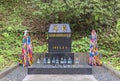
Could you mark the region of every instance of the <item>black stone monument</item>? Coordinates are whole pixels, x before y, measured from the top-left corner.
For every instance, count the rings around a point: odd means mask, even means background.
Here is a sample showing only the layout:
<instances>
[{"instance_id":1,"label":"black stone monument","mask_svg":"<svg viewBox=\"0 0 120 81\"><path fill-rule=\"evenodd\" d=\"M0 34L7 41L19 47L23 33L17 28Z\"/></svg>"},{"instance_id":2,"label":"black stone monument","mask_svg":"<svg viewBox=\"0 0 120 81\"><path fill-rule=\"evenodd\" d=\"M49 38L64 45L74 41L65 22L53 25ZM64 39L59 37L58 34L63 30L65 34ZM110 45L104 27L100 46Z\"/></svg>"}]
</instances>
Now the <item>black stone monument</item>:
<instances>
[{"instance_id":1,"label":"black stone monument","mask_svg":"<svg viewBox=\"0 0 120 81\"><path fill-rule=\"evenodd\" d=\"M46 64L48 64L48 62L49 64L48 59L50 59L50 64L56 64L57 61L57 64L74 64L74 55L75 54L71 53L71 30L69 24L51 24L49 29L48 36L48 53L45 54L46 60Z\"/></svg>"},{"instance_id":2,"label":"black stone monument","mask_svg":"<svg viewBox=\"0 0 120 81\"><path fill-rule=\"evenodd\" d=\"M48 34L49 32L48 38L49 36L48 41L49 39L48 44L48 52L52 52L53 54L53 52L60 53L71 52L71 32L69 24L51 24L49 30Z\"/></svg>"},{"instance_id":3,"label":"black stone monument","mask_svg":"<svg viewBox=\"0 0 120 81\"><path fill-rule=\"evenodd\" d=\"M40 63L38 58L38 62L35 62L32 66L28 67L28 74L92 74L92 68L85 63L82 64L82 61L81 63L77 62L79 61L75 62L74 59L75 54L73 53L71 53L71 32L69 24L51 24L48 32L48 53L42 54L45 56L39 60L41 61Z\"/></svg>"}]
</instances>

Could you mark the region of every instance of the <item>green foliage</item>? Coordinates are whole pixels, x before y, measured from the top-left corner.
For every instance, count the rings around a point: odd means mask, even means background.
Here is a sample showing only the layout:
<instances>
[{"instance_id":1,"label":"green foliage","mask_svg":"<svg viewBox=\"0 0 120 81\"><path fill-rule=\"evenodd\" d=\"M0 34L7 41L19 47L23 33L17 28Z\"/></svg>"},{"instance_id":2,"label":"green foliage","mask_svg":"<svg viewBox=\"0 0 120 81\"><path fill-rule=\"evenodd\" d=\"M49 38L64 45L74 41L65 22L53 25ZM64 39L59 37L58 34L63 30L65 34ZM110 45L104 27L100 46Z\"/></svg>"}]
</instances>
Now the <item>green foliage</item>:
<instances>
[{"instance_id":1,"label":"green foliage","mask_svg":"<svg viewBox=\"0 0 120 81\"><path fill-rule=\"evenodd\" d=\"M14 62L14 61L5 57L1 55L0 58L0 71L4 69L2 68L7 68L7 67L12 65ZM9 58L10 58L10 57L9 56ZM13 59L13 58L12 57L12 59Z\"/></svg>"},{"instance_id":2,"label":"green foliage","mask_svg":"<svg viewBox=\"0 0 120 81\"><path fill-rule=\"evenodd\" d=\"M23 34L21 33L15 33L19 30L24 30L28 27L26 27L21 24L22 20L22 19L17 12L14 12L18 10L16 7L16 10L15 8L13 12L12 9L10 12L8 8L7 10L8 7L5 7L7 6L0 3L0 71L3 67L4 68L11 65L13 63L17 62L19 60L18 55L19 54L21 53L22 37L21 35L17 35L19 34ZM3 3L6 4L8 3ZM10 4L9 7L10 9Z\"/></svg>"},{"instance_id":3,"label":"green foliage","mask_svg":"<svg viewBox=\"0 0 120 81\"><path fill-rule=\"evenodd\" d=\"M4 61L5 61L3 56L0 56L0 71L4 66Z\"/></svg>"},{"instance_id":4,"label":"green foliage","mask_svg":"<svg viewBox=\"0 0 120 81\"><path fill-rule=\"evenodd\" d=\"M4 60L3 56L0 56L0 63L4 62Z\"/></svg>"},{"instance_id":5,"label":"green foliage","mask_svg":"<svg viewBox=\"0 0 120 81\"><path fill-rule=\"evenodd\" d=\"M34 46L33 48L33 52L36 53L44 53L48 51L48 46L47 45L43 45L41 46Z\"/></svg>"},{"instance_id":6,"label":"green foliage","mask_svg":"<svg viewBox=\"0 0 120 81\"><path fill-rule=\"evenodd\" d=\"M103 32L100 36L99 34L98 40L100 48L101 49L106 49L108 51L120 51L120 46L119 48L120 41L120 37L119 39L120 35L118 32L119 32L119 28L118 30L114 29L109 29L105 32Z\"/></svg>"},{"instance_id":7,"label":"green foliage","mask_svg":"<svg viewBox=\"0 0 120 81\"><path fill-rule=\"evenodd\" d=\"M110 65L117 70L120 70L120 57L110 57L108 58L104 57L101 59L104 64Z\"/></svg>"},{"instance_id":8,"label":"green foliage","mask_svg":"<svg viewBox=\"0 0 120 81\"><path fill-rule=\"evenodd\" d=\"M82 38L77 40L74 40L72 43L72 52L78 53L83 52L89 52L89 38L85 37Z\"/></svg>"},{"instance_id":9,"label":"green foliage","mask_svg":"<svg viewBox=\"0 0 120 81\"><path fill-rule=\"evenodd\" d=\"M111 27L115 26L116 21L119 16L120 10L119 12L120 4L119 6L120 1L118 0L105 1L103 0L72 0L57 0L47 1L46 3L41 0L36 0L32 2L38 4L33 4L33 8L35 8L36 9L33 15L40 17L38 18L43 18L47 20L49 22L56 23L60 22L63 23L67 23L74 24L74 29L82 29L86 30L86 27L89 31L89 29L93 29L93 28L98 30L101 26L103 28L106 27Z\"/></svg>"},{"instance_id":10,"label":"green foliage","mask_svg":"<svg viewBox=\"0 0 120 81\"><path fill-rule=\"evenodd\" d=\"M119 35L120 35L120 19L118 19L117 26L116 30Z\"/></svg>"}]
</instances>

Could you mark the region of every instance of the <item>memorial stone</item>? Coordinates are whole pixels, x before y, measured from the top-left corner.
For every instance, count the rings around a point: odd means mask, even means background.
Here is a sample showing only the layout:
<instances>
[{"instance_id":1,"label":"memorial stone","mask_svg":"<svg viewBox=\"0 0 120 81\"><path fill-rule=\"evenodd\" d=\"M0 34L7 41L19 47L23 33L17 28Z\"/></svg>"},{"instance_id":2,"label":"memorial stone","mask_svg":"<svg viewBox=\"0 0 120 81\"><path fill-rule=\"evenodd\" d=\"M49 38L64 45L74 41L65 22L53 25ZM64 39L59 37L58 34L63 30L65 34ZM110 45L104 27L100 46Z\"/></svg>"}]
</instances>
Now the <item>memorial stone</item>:
<instances>
[{"instance_id":1,"label":"memorial stone","mask_svg":"<svg viewBox=\"0 0 120 81\"><path fill-rule=\"evenodd\" d=\"M71 53L71 32L69 24L51 24L48 32L48 53L45 53L43 58L43 55L41 59L44 59L41 61L37 60L37 63L34 63L32 66L28 67L28 74L92 74L92 67L88 66L85 62L85 64L80 64L78 57L78 55L76 59L75 57L75 63L74 60L74 53ZM42 61L43 63L43 64L41 63Z\"/></svg>"},{"instance_id":2,"label":"memorial stone","mask_svg":"<svg viewBox=\"0 0 120 81\"><path fill-rule=\"evenodd\" d=\"M52 61L57 61L55 60L55 56L56 57L61 60L59 60L60 62L58 63L63 64L67 64L67 60L66 57L70 57L72 59L70 59L72 64L74 64L74 55L75 54L71 53L71 30L69 24L51 24L48 32L48 53L45 54L45 58L50 57L48 58L52 58L52 59L51 63L52 65L53 62ZM54 62L54 63L54 64L56 63Z\"/></svg>"}]
</instances>

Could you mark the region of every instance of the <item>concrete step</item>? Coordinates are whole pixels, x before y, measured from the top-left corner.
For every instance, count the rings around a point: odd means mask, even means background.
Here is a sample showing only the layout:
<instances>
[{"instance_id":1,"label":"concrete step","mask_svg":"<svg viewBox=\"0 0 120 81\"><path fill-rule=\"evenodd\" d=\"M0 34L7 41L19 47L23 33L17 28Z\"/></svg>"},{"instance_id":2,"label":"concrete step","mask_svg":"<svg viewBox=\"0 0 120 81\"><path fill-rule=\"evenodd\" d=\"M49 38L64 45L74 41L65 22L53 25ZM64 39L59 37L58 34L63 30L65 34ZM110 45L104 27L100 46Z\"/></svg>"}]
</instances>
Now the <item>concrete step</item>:
<instances>
[{"instance_id":1,"label":"concrete step","mask_svg":"<svg viewBox=\"0 0 120 81\"><path fill-rule=\"evenodd\" d=\"M25 81L97 81L93 75L28 75L22 80Z\"/></svg>"}]
</instances>

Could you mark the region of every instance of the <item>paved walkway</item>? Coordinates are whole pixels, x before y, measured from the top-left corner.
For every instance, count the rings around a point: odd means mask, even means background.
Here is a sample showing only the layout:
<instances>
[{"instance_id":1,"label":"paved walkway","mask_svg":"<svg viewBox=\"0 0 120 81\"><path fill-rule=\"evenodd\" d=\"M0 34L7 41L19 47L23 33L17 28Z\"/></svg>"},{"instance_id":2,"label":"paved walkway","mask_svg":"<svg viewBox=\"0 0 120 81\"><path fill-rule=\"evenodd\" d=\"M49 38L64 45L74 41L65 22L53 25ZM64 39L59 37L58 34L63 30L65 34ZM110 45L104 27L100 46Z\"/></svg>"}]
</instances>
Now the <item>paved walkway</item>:
<instances>
[{"instance_id":1,"label":"paved walkway","mask_svg":"<svg viewBox=\"0 0 120 81\"><path fill-rule=\"evenodd\" d=\"M93 75L84 75L84 79L83 77L82 79L83 75L75 75L71 76L73 75L68 76L70 75L65 76L61 75L62 76L54 75L50 76L48 75L45 77L43 74L42 77L43 77L42 79L41 77L42 80L39 81L52 81L51 80L50 80L52 76L53 77L57 77L61 79L60 80L56 79L52 79L52 80L53 81L92 81L90 80L95 81L93 80L100 81L120 81L120 79L110 72L104 68L102 67L94 67L93 70ZM27 74L27 68L19 67L17 68L12 72L5 76L4 78L0 79L0 81L22 81L25 77ZM46 78L47 80L43 80L44 77L45 79ZM63 79L64 76L65 79ZM69 78L71 79L66 79ZM71 78L72 77L74 78Z\"/></svg>"},{"instance_id":2,"label":"paved walkway","mask_svg":"<svg viewBox=\"0 0 120 81\"><path fill-rule=\"evenodd\" d=\"M94 77L93 75L27 75L23 81L97 81ZM47 78L46 79L46 77L47 77Z\"/></svg>"},{"instance_id":3,"label":"paved walkway","mask_svg":"<svg viewBox=\"0 0 120 81\"><path fill-rule=\"evenodd\" d=\"M93 70L93 74L95 78L99 81L120 81L120 78L119 78L112 73L108 70L104 69L106 68L100 67L94 67Z\"/></svg>"}]
</instances>

